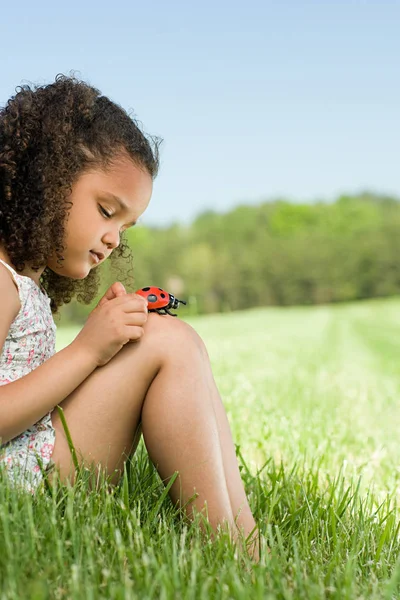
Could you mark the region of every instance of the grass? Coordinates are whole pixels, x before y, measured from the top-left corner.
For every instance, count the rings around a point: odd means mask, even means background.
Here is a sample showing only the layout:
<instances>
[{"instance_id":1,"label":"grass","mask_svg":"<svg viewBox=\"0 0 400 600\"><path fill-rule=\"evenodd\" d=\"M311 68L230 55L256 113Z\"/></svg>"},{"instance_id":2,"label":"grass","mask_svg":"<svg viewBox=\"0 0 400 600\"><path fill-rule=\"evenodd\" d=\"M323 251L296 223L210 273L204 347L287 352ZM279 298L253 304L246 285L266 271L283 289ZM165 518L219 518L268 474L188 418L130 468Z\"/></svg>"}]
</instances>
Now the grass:
<instances>
[{"instance_id":1,"label":"grass","mask_svg":"<svg viewBox=\"0 0 400 600\"><path fill-rule=\"evenodd\" d=\"M74 599L193 599L290 599L294 598L371 599L400 598L399 519L398 512L400 465L399 425L400 372L397 365L400 347L400 300L391 299L336 306L258 309L239 313L193 318L189 321L206 341L216 378L230 420L242 474L252 509L272 553L253 566L240 559L222 532L215 543L201 537L198 521L188 527L174 510L141 442L133 461L128 465L120 486L111 491L100 483L97 491L89 491L91 472L84 472L74 488L61 486L51 493L45 490L35 497L14 491L3 476L0 488L0 600L61 598ZM77 330L59 330L58 349L72 340Z\"/></svg>"}]
</instances>

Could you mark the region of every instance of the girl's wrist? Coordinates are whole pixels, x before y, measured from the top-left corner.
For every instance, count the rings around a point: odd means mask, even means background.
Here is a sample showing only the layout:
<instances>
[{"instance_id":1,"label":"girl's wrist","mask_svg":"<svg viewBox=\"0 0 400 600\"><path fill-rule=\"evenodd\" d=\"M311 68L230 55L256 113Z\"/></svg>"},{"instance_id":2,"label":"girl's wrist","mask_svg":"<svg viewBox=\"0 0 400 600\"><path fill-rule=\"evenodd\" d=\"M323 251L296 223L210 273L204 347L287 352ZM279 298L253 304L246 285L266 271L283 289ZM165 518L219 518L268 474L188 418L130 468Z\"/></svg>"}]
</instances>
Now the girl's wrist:
<instances>
[{"instance_id":1,"label":"girl's wrist","mask_svg":"<svg viewBox=\"0 0 400 600\"><path fill-rule=\"evenodd\" d=\"M83 344L80 339L76 338L69 345L66 349L71 350L71 355L74 360L78 360L80 365L88 369L89 373L98 367L98 358L95 352L91 351L88 347Z\"/></svg>"}]
</instances>

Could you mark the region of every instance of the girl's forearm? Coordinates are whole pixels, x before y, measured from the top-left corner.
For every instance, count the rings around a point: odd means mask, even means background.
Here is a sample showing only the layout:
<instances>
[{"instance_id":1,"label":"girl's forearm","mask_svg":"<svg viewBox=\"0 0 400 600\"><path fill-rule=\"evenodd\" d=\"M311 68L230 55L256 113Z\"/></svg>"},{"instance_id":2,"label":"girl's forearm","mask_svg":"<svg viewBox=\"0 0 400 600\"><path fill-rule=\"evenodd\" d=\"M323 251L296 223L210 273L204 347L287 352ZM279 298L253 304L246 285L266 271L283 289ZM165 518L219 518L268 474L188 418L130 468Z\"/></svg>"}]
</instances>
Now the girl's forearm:
<instances>
[{"instance_id":1,"label":"girl's forearm","mask_svg":"<svg viewBox=\"0 0 400 600\"><path fill-rule=\"evenodd\" d=\"M29 428L62 401L86 379L97 367L96 360L76 340L68 346L55 354L51 358L28 374L13 382L0 387L0 443L5 443Z\"/></svg>"}]
</instances>

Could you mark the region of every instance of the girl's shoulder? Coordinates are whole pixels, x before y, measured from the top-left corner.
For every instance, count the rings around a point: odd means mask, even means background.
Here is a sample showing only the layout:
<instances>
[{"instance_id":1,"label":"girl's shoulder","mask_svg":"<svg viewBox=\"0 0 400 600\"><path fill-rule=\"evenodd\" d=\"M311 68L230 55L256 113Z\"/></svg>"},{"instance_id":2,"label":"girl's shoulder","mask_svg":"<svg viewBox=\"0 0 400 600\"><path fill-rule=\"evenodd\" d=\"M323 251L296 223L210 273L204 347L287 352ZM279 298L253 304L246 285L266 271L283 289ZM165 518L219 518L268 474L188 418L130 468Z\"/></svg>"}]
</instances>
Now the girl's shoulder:
<instances>
[{"instance_id":1,"label":"girl's shoulder","mask_svg":"<svg viewBox=\"0 0 400 600\"><path fill-rule=\"evenodd\" d=\"M17 317L21 308L21 297L18 286L14 278L8 273L6 269L0 266L0 281L1 297L0 304L1 308L0 331L0 347L2 347L9 328L11 324ZM4 264L2 260L0 264Z\"/></svg>"},{"instance_id":2,"label":"girl's shoulder","mask_svg":"<svg viewBox=\"0 0 400 600\"><path fill-rule=\"evenodd\" d=\"M3 265L10 273L17 288L20 294L25 285L35 288L41 292L42 294L47 296L45 292L42 287L37 284L32 278L22 275L16 272L14 268L4 261L5 260L0 259L0 265Z\"/></svg>"},{"instance_id":3,"label":"girl's shoulder","mask_svg":"<svg viewBox=\"0 0 400 600\"><path fill-rule=\"evenodd\" d=\"M1 304L3 309L7 302L9 310L15 312L15 318L17 318L23 307L26 315L27 311L31 313L38 311L41 312L48 310L50 303L50 299L44 290L37 285L31 278L17 273L14 268L2 259L0 259L0 287L3 297ZM17 293L11 293L14 289Z\"/></svg>"},{"instance_id":4,"label":"girl's shoulder","mask_svg":"<svg viewBox=\"0 0 400 600\"><path fill-rule=\"evenodd\" d=\"M21 326L20 321L29 321L33 319L36 323L40 321L49 324L54 328L55 326L51 311L51 299L43 289L30 277L17 273L15 269L2 259L0 259L0 302L1 312L7 303L9 311L15 312L15 318L12 325Z\"/></svg>"},{"instance_id":5,"label":"girl's shoulder","mask_svg":"<svg viewBox=\"0 0 400 600\"><path fill-rule=\"evenodd\" d=\"M18 280L19 275L18 274L9 264L4 261L5 260L0 259L0 265L2 265L8 270L11 275L11 277L15 284L18 290L19 292L20 290L20 284ZM1 269L1 272L3 272L3 269Z\"/></svg>"}]
</instances>

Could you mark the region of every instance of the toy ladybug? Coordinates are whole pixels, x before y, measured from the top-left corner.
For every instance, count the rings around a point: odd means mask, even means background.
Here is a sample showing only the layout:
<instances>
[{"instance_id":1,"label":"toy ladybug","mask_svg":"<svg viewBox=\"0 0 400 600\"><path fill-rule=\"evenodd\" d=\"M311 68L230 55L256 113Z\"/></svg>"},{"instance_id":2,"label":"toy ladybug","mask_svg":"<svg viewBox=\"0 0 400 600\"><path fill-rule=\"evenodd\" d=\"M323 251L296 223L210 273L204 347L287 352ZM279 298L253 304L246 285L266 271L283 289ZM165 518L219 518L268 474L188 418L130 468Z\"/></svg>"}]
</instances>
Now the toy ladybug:
<instances>
[{"instance_id":1,"label":"toy ladybug","mask_svg":"<svg viewBox=\"0 0 400 600\"><path fill-rule=\"evenodd\" d=\"M150 286L139 289L135 293L147 299L148 303L148 312L156 312L160 314L167 314L173 316L178 316L170 312L169 309L177 309L180 303L186 305L186 302L177 298L159 287Z\"/></svg>"}]
</instances>

